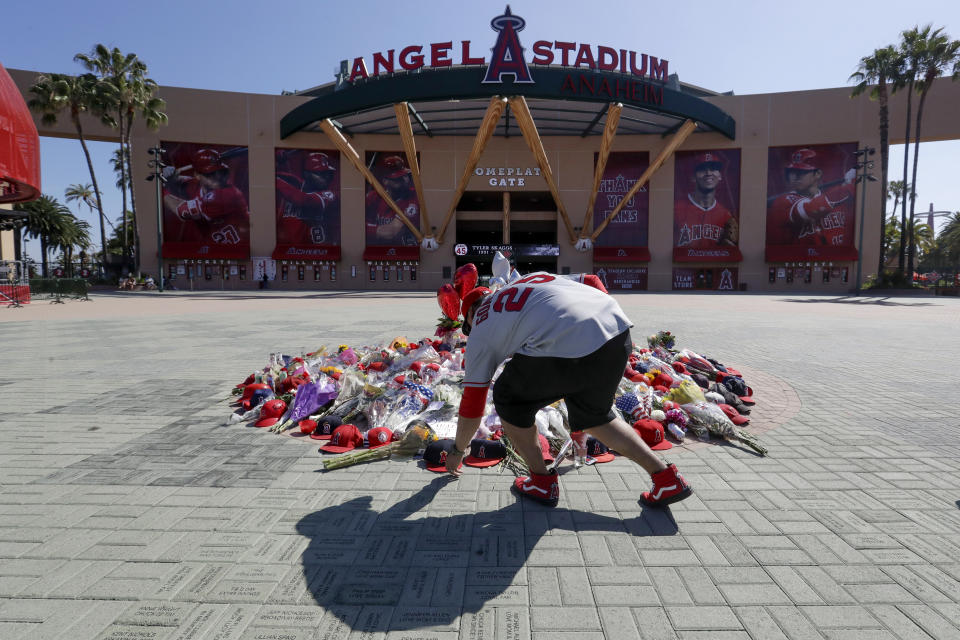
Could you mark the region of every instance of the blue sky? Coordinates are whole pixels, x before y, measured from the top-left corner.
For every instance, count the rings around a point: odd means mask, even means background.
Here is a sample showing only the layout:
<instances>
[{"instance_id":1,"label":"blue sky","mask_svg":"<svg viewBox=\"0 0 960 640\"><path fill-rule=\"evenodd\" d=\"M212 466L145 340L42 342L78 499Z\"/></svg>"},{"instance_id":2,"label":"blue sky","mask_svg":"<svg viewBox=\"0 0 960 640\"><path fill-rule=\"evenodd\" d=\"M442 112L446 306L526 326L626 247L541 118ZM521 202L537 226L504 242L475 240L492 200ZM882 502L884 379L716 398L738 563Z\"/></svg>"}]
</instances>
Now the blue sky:
<instances>
[{"instance_id":1,"label":"blue sky","mask_svg":"<svg viewBox=\"0 0 960 640\"><path fill-rule=\"evenodd\" d=\"M308 88L331 81L340 60L364 55L369 65L372 52L431 42L471 40L474 51L491 48L494 38L489 21L504 11L503 1L463 3L424 1L412 3L376 0L346 2L173 0L158 4L89 0L83 3L55 0L50 3L18 2L4 8L4 23L17 26L5 32L0 49L0 61L5 67L51 72L77 73L80 69L72 57L98 43L135 53L148 64L151 76L162 85L272 94ZM897 40L900 31L918 24L941 26L955 39L960 39L960 2L917 0L907 3L877 0L869 4L813 0L801 4L735 0L724 2L651 3L631 1L585 2L520 0L509 3L513 12L528 22L520 40L528 47L537 39L562 40L621 48L666 58L682 81L716 90L746 94L845 86L860 57ZM960 188L951 170L960 154L960 141L923 144L920 159L917 209L960 210ZM41 139L44 193L60 198L69 183L90 182L80 146L75 140ZM114 181L107 160L114 146L95 142L92 148L108 211L116 218L121 210L119 192L104 187ZM75 210L79 216L94 222L87 210ZM893 149L893 158L902 158L901 147ZM38 255L38 247L28 246L31 255Z\"/></svg>"}]
</instances>

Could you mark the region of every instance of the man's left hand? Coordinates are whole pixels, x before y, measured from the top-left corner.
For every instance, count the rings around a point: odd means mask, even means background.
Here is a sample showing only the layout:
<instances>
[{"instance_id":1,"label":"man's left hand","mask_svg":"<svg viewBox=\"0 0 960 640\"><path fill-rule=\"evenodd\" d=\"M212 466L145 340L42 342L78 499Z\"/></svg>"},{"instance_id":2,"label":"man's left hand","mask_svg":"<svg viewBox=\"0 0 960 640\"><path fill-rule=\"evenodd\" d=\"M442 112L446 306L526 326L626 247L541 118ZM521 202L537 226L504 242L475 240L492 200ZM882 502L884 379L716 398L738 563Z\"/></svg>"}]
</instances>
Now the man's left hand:
<instances>
[{"instance_id":1,"label":"man's left hand","mask_svg":"<svg viewBox=\"0 0 960 640\"><path fill-rule=\"evenodd\" d=\"M463 455L461 454L448 453L446 457L446 471L455 477L459 477L463 474L461 468Z\"/></svg>"}]
</instances>

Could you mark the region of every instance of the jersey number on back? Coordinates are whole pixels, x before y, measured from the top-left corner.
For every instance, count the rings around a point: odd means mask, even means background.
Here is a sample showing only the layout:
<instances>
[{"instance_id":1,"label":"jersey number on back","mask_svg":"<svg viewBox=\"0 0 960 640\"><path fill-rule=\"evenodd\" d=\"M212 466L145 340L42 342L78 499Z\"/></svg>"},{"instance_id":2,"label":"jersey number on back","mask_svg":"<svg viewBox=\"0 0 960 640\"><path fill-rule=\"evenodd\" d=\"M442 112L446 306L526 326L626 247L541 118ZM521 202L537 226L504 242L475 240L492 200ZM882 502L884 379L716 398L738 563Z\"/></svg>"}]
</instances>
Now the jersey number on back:
<instances>
[{"instance_id":1,"label":"jersey number on back","mask_svg":"<svg viewBox=\"0 0 960 640\"><path fill-rule=\"evenodd\" d=\"M492 306L494 312L518 312L522 309L530 295L531 291L531 287L524 287L520 288L512 286L499 292L495 297ZM517 281L515 285L524 284L539 284L549 282L555 279L555 276L544 274L535 274Z\"/></svg>"}]
</instances>

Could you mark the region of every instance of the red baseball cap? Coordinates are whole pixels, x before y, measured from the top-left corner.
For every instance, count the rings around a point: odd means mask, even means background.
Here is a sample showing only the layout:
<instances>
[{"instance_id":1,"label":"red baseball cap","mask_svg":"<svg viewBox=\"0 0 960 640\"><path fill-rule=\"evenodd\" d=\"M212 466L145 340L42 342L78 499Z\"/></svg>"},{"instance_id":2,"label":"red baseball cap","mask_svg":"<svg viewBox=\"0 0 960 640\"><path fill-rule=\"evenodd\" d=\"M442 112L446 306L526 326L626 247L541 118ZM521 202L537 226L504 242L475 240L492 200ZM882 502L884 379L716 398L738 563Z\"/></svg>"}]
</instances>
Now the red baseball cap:
<instances>
[{"instance_id":1,"label":"red baseball cap","mask_svg":"<svg viewBox=\"0 0 960 640\"><path fill-rule=\"evenodd\" d=\"M331 453L342 453L363 445L363 436L357 427L351 424L342 424L334 430L332 435L328 444L320 447L320 451Z\"/></svg>"},{"instance_id":2,"label":"red baseball cap","mask_svg":"<svg viewBox=\"0 0 960 640\"><path fill-rule=\"evenodd\" d=\"M396 179L411 173L411 170L405 166L403 159L399 156L388 156L383 161L383 167L388 171L382 178L389 179Z\"/></svg>"},{"instance_id":3,"label":"red baseball cap","mask_svg":"<svg viewBox=\"0 0 960 640\"><path fill-rule=\"evenodd\" d=\"M237 384L235 388L243 388L248 385L253 384L255 380L255 374L251 373L242 383Z\"/></svg>"},{"instance_id":4,"label":"red baseball cap","mask_svg":"<svg viewBox=\"0 0 960 640\"><path fill-rule=\"evenodd\" d=\"M255 424L256 427L267 427L272 426L279 422L288 407L283 400L275 398L264 403L261 411L260 418Z\"/></svg>"},{"instance_id":5,"label":"red baseball cap","mask_svg":"<svg viewBox=\"0 0 960 640\"><path fill-rule=\"evenodd\" d=\"M394 440L395 440L393 431L386 427L376 427L367 431L368 448L373 449L388 445Z\"/></svg>"},{"instance_id":6,"label":"red baseball cap","mask_svg":"<svg viewBox=\"0 0 960 640\"><path fill-rule=\"evenodd\" d=\"M470 449L467 455L463 460L463 463L469 466L483 468L492 466L497 464L505 458L507 453L505 444L499 440L475 439L471 441Z\"/></svg>"},{"instance_id":7,"label":"red baseball cap","mask_svg":"<svg viewBox=\"0 0 960 640\"><path fill-rule=\"evenodd\" d=\"M633 427L649 447L653 450L665 450L673 448L673 444L666 439L663 426L657 421L650 419L640 419L633 424Z\"/></svg>"},{"instance_id":8,"label":"red baseball cap","mask_svg":"<svg viewBox=\"0 0 960 640\"><path fill-rule=\"evenodd\" d=\"M244 401L249 401L255 391L262 389L270 389L269 385L265 383L252 383L243 387L243 392L240 398L236 402L236 404L243 404Z\"/></svg>"},{"instance_id":9,"label":"red baseball cap","mask_svg":"<svg viewBox=\"0 0 960 640\"><path fill-rule=\"evenodd\" d=\"M329 157L327 154L320 152L313 152L308 155L304 163L303 170L311 172L332 172L336 170L331 164Z\"/></svg>"},{"instance_id":10,"label":"red baseball cap","mask_svg":"<svg viewBox=\"0 0 960 640\"><path fill-rule=\"evenodd\" d=\"M311 419L302 419L298 424L302 434L308 435L314 433L317 427L317 422Z\"/></svg>"},{"instance_id":11,"label":"red baseball cap","mask_svg":"<svg viewBox=\"0 0 960 640\"><path fill-rule=\"evenodd\" d=\"M277 386L277 394L283 394L288 393L308 381L304 378L299 376L288 376L281 381Z\"/></svg>"},{"instance_id":12,"label":"red baseball cap","mask_svg":"<svg viewBox=\"0 0 960 640\"><path fill-rule=\"evenodd\" d=\"M336 415L330 415L324 417L318 421L317 426L313 433L310 434L311 439L320 440L330 440L335 429L341 425L342 421L340 417Z\"/></svg>"},{"instance_id":13,"label":"red baseball cap","mask_svg":"<svg viewBox=\"0 0 960 640\"><path fill-rule=\"evenodd\" d=\"M792 152L790 163L786 165L785 169L789 169L807 171L814 171L819 168L811 163L816 156L816 153L810 149L803 148Z\"/></svg>"},{"instance_id":14,"label":"red baseball cap","mask_svg":"<svg viewBox=\"0 0 960 640\"><path fill-rule=\"evenodd\" d=\"M736 426L748 424L750 419L737 412L735 408L728 404L721 403L717 405Z\"/></svg>"},{"instance_id":15,"label":"red baseball cap","mask_svg":"<svg viewBox=\"0 0 960 640\"><path fill-rule=\"evenodd\" d=\"M595 463L604 463L612 461L615 457L614 454L609 451L608 447L594 437L588 436L585 443L587 455L591 457Z\"/></svg>"},{"instance_id":16,"label":"red baseball cap","mask_svg":"<svg viewBox=\"0 0 960 640\"><path fill-rule=\"evenodd\" d=\"M423 454L424 463L427 470L437 473L441 473L446 472L446 459L448 454L452 451L455 441L449 438L435 441L427 445Z\"/></svg>"}]
</instances>

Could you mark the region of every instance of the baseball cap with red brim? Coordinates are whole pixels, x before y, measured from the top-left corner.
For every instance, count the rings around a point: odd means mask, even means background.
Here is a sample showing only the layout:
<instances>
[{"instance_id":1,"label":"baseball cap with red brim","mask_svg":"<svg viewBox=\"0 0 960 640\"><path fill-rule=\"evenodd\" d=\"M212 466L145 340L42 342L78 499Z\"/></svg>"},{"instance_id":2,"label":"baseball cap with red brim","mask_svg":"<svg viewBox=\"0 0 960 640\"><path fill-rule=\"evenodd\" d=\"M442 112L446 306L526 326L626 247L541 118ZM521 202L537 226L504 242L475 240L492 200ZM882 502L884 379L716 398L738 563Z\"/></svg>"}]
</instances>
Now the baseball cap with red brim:
<instances>
[{"instance_id":1,"label":"baseball cap with red brim","mask_svg":"<svg viewBox=\"0 0 960 640\"><path fill-rule=\"evenodd\" d=\"M255 424L256 427L269 427L274 425L279 422L286 411L287 407L286 402L280 399L274 399L266 401L261 410L260 418Z\"/></svg>"},{"instance_id":2,"label":"baseball cap with red brim","mask_svg":"<svg viewBox=\"0 0 960 640\"><path fill-rule=\"evenodd\" d=\"M604 463L612 461L615 457L604 444L595 438L588 436L585 443L587 455L592 458L594 463Z\"/></svg>"},{"instance_id":3,"label":"baseball cap with red brim","mask_svg":"<svg viewBox=\"0 0 960 640\"><path fill-rule=\"evenodd\" d=\"M735 425L739 426L740 425L748 424L750 420L746 417L737 412L735 408L728 404L722 403L717 405Z\"/></svg>"},{"instance_id":4,"label":"baseball cap with red brim","mask_svg":"<svg viewBox=\"0 0 960 640\"><path fill-rule=\"evenodd\" d=\"M423 459L425 464L425 468L431 472L440 473L446 472L446 461L447 457L451 452L455 443L453 439L448 438L435 441L427 445L423 454ZM462 467L462 462L459 468Z\"/></svg>"},{"instance_id":5,"label":"baseball cap with red brim","mask_svg":"<svg viewBox=\"0 0 960 640\"><path fill-rule=\"evenodd\" d=\"M335 429L342 425L342 419L336 415L330 415L322 418L317 422L317 426L314 431L310 435L310 439L321 440L330 440Z\"/></svg>"},{"instance_id":6,"label":"baseball cap with red brim","mask_svg":"<svg viewBox=\"0 0 960 640\"><path fill-rule=\"evenodd\" d=\"M395 439L393 431L386 427L377 427L370 429L367 433L368 448L373 449L388 445Z\"/></svg>"},{"instance_id":7,"label":"baseball cap with red brim","mask_svg":"<svg viewBox=\"0 0 960 640\"><path fill-rule=\"evenodd\" d=\"M665 450L673 448L673 444L666 439L663 427L659 422L651 419L642 419L634 422L633 427L649 447L653 450Z\"/></svg>"},{"instance_id":8,"label":"baseball cap with red brim","mask_svg":"<svg viewBox=\"0 0 960 640\"><path fill-rule=\"evenodd\" d=\"M814 171L820 168L811 163L816 156L816 152L810 149L803 148L793 152L790 163L786 165L785 169L791 170L810 171Z\"/></svg>"},{"instance_id":9,"label":"baseball cap with red brim","mask_svg":"<svg viewBox=\"0 0 960 640\"><path fill-rule=\"evenodd\" d=\"M493 466L497 464L505 458L507 453L505 444L499 440L473 439L471 443L469 452L462 462L468 466L483 468Z\"/></svg>"},{"instance_id":10,"label":"baseball cap with red brim","mask_svg":"<svg viewBox=\"0 0 960 640\"><path fill-rule=\"evenodd\" d=\"M236 404L241 405L246 401L248 401L257 390L269 390L271 389L269 385L265 383L252 383L243 387L243 392L240 398L237 399Z\"/></svg>"},{"instance_id":11,"label":"baseball cap with red brim","mask_svg":"<svg viewBox=\"0 0 960 640\"><path fill-rule=\"evenodd\" d=\"M357 427L351 424L343 424L336 428L328 444L321 447L318 450L329 453L343 453L354 449L363 445L363 436Z\"/></svg>"}]
</instances>

